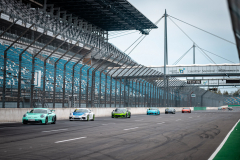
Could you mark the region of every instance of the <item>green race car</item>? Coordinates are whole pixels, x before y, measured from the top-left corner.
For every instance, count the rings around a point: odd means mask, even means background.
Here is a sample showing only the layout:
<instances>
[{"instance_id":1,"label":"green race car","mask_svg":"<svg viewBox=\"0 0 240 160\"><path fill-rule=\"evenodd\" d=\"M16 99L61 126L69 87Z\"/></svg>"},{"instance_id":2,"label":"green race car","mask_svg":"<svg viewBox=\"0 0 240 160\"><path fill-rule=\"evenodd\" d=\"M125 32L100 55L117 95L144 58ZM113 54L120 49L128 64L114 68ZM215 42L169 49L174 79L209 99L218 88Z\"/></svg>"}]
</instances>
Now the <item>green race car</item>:
<instances>
[{"instance_id":1,"label":"green race car","mask_svg":"<svg viewBox=\"0 0 240 160\"><path fill-rule=\"evenodd\" d=\"M112 118L124 117L125 118L131 118L131 112L129 111L125 108L116 108L116 109L112 111Z\"/></svg>"},{"instance_id":2,"label":"green race car","mask_svg":"<svg viewBox=\"0 0 240 160\"><path fill-rule=\"evenodd\" d=\"M32 123L48 124L49 123L55 124L57 119L56 116L56 115L53 111L55 110L51 110L47 108L36 108L32 109L29 113L28 111L27 113L23 115L22 122L23 124Z\"/></svg>"}]
</instances>

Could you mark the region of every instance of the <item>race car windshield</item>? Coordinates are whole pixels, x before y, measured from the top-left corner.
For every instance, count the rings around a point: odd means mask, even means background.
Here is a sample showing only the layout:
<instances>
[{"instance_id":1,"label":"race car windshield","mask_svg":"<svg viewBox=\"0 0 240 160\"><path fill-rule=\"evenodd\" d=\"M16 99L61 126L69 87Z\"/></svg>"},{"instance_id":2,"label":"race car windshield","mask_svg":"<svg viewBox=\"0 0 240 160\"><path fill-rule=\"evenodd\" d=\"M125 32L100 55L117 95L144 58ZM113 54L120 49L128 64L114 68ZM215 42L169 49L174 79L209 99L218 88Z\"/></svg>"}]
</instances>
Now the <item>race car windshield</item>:
<instances>
[{"instance_id":1,"label":"race car windshield","mask_svg":"<svg viewBox=\"0 0 240 160\"><path fill-rule=\"evenodd\" d=\"M86 109L77 109L73 112L78 112L87 113L89 111Z\"/></svg>"},{"instance_id":2,"label":"race car windshield","mask_svg":"<svg viewBox=\"0 0 240 160\"><path fill-rule=\"evenodd\" d=\"M30 113L42 113L46 114L47 112L47 110L41 109L33 109L35 110L31 110Z\"/></svg>"},{"instance_id":3,"label":"race car windshield","mask_svg":"<svg viewBox=\"0 0 240 160\"><path fill-rule=\"evenodd\" d=\"M157 110L157 108L150 108L150 110Z\"/></svg>"},{"instance_id":4,"label":"race car windshield","mask_svg":"<svg viewBox=\"0 0 240 160\"><path fill-rule=\"evenodd\" d=\"M115 112L119 113L126 112L126 109L122 109L121 107L121 109L119 108L114 110L116 111Z\"/></svg>"}]
</instances>

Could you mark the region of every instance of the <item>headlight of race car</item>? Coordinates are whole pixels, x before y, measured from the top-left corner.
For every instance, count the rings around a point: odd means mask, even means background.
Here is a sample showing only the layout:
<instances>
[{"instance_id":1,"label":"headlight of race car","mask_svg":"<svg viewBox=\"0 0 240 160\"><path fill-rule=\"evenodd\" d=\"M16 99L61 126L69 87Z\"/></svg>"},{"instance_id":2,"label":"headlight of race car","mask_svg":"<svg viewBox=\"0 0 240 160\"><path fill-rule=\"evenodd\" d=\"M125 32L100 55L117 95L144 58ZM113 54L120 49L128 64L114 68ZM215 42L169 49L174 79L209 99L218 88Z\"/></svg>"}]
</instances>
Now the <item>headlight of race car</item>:
<instances>
[{"instance_id":1,"label":"headlight of race car","mask_svg":"<svg viewBox=\"0 0 240 160\"><path fill-rule=\"evenodd\" d=\"M24 114L23 117L26 117L26 114Z\"/></svg>"},{"instance_id":2,"label":"headlight of race car","mask_svg":"<svg viewBox=\"0 0 240 160\"><path fill-rule=\"evenodd\" d=\"M44 118L45 116L43 114L39 117Z\"/></svg>"}]
</instances>

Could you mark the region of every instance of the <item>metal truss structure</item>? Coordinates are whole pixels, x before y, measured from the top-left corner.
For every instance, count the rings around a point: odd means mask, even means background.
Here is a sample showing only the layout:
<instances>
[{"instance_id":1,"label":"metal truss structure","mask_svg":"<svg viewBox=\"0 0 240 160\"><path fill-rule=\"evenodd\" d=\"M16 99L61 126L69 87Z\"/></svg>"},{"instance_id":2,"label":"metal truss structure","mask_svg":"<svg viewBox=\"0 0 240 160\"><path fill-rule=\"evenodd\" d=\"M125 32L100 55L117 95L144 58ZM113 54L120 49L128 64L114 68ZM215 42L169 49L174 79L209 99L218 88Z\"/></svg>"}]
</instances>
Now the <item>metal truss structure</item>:
<instances>
[{"instance_id":1,"label":"metal truss structure","mask_svg":"<svg viewBox=\"0 0 240 160\"><path fill-rule=\"evenodd\" d=\"M186 86L186 83L171 77L167 77L167 84L164 85L161 72L155 70L139 64L111 44L107 42L103 34L99 31L91 29L87 26L79 26L79 21L75 18L66 14L66 12L58 10L63 16L55 17L52 10L32 8L20 2L12 0L0 0L1 25L0 30L0 46L1 60L0 83L2 108L13 107L7 102L15 102L18 108L25 107L78 107L122 107L181 106L206 106L209 104L204 104L204 94L208 94L213 95L207 97L214 107L223 104L219 96L194 86ZM198 100L195 99L195 104L189 98L192 91L198 95Z\"/></svg>"}]
</instances>

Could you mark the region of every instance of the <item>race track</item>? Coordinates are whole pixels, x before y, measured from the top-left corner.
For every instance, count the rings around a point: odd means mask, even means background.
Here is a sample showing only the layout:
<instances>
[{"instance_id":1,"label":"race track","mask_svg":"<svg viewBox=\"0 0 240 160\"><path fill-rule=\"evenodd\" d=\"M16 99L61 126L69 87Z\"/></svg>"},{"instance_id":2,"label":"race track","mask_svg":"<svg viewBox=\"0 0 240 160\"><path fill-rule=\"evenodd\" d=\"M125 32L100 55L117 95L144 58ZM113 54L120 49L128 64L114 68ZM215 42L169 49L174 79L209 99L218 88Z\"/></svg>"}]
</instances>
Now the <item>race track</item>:
<instances>
[{"instance_id":1,"label":"race track","mask_svg":"<svg viewBox=\"0 0 240 160\"><path fill-rule=\"evenodd\" d=\"M194 111L190 113L162 114L160 116L150 115L133 115L130 119L123 118L113 119L109 117L96 118L94 122L59 120L57 124L39 125L24 125L20 123L8 123L0 124L0 160L16 160L52 159L65 160L86 159L101 160L162 160L205 160L209 158L235 124L240 118L240 109L234 107L234 111L220 111L216 110L210 111Z\"/></svg>"}]
</instances>

